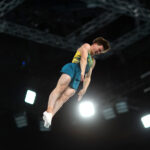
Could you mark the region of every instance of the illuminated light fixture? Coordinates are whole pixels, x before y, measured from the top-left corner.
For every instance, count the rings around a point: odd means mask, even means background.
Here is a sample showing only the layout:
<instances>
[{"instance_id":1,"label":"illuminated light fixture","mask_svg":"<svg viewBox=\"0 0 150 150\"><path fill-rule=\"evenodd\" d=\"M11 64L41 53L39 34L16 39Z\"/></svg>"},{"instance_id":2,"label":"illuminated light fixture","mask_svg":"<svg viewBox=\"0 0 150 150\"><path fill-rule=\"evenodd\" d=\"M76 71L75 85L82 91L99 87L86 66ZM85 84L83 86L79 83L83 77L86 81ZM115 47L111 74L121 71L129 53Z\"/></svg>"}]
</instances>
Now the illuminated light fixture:
<instances>
[{"instance_id":1,"label":"illuminated light fixture","mask_svg":"<svg viewBox=\"0 0 150 150\"><path fill-rule=\"evenodd\" d=\"M150 126L150 114L143 116L141 119L142 122L144 127L147 128L149 128Z\"/></svg>"},{"instance_id":2,"label":"illuminated light fixture","mask_svg":"<svg viewBox=\"0 0 150 150\"><path fill-rule=\"evenodd\" d=\"M95 113L94 106L92 102L88 101L83 101L85 102L80 103L79 107L79 111L82 117L87 118L93 116Z\"/></svg>"},{"instance_id":3,"label":"illuminated light fixture","mask_svg":"<svg viewBox=\"0 0 150 150\"><path fill-rule=\"evenodd\" d=\"M49 128L45 128L44 125L44 121L41 120L40 123L40 131L45 132L46 131L50 131L51 129L51 125Z\"/></svg>"},{"instance_id":4,"label":"illuminated light fixture","mask_svg":"<svg viewBox=\"0 0 150 150\"><path fill-rule=\"evenodd\" d=\"M25 102L30 104L34 104L35 99L36 95L36 93L30 90L27 90L26 97L25 98Z\"/></svg>"},{"instance_id":5,"label":"illuminated light fixture","mask_svg":"<svg viewBox=\"0 0 150 150\"><path fill-rule=\"evenodd\" d=\"M144 89L144 93L150 92L150 87L148 87Z\"/></svg>"},{"instance_id":6,"label":"illuminated light fixture","mask_svg":"<svg viewBox=\"0 0 150 150\"><path fill-rule=\"evenodd\" d=\"M123 113L128 112L128 106L126 101L121 101L117 103L116 102L115 108L116 106L116 110L119 114Z\"/></svg>"},{"instance_id":7,"label":"illuminated light fixture","mask_svg":"<svg viewBox=\"0 0 150 150\"><path fill-rule=\"evenodd\" d=\"M103 111L104 118L107 120L112 119L116 117L116 115L113 108L111 107L107 107L109 108L105 108Z\"/></svg>"},{"instance_id":8,"label":"illuminated light fixture","mask_svg":"<svg viewBox=\"0 0 150 150\"><path fill-rule=\"evenodd\" d=\"M146 72L139 77L142 79L150 75L150 71L148 71Z\"/></svg>"},{"instance_id":9,"label":"illuminated light fixture","mask_svg":"<svg viewBox=\"0 0 150 150\"><path fill-rule=\"evenodd\" d=\"M27 119L25 111L24 113L18 114L15 116L15 121L17 128L22 128L28 126Z\"/></svg>"}]
</instances>

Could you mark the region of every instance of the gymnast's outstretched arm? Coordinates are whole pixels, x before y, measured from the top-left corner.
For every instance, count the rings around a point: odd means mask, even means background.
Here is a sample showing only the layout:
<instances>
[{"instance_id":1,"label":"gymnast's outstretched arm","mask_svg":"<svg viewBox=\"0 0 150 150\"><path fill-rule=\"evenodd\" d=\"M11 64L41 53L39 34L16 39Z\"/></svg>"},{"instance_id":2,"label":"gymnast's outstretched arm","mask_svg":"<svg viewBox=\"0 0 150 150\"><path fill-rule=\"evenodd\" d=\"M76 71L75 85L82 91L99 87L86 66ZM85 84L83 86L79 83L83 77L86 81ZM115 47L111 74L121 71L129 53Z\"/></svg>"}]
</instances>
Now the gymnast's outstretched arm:
<instances>
[{"instance_id":1,"label":"gymnast's outstretched arm","mask_svg":"<svg viewBox=\"0 0 150 150\"><path fill-rule=\"evenodd\" d=\"M92 72L96 64L96 60L94 59L93 65L90 69L89 71L85 76L85 78L83 83L83 87L79 92L78 94L79 98L78 96L78 101L80 101L83 96L86 92L91 80L91 78Z\"/></svg>"}]
</instances>

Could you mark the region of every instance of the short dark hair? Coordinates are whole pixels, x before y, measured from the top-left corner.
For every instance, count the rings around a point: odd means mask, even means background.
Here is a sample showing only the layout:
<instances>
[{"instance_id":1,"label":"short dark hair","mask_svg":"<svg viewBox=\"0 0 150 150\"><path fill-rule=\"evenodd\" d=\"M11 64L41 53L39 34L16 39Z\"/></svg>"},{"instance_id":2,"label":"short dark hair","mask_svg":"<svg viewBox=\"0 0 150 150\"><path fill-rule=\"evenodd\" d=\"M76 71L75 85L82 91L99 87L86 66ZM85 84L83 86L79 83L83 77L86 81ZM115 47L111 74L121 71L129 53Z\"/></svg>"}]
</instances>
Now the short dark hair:
<instances>
[{"instance_id":1,"label":"short dark hair","mask_svg":"<svg viewBox=\"0 0 150 150\"><path fill-rule=\"evenodd\" d=\"M110 43L105 39L102 37L97 37L97 38L93 40L93 44L96 43L99 45L103 45L104 48L104 52L102 53L104 53L110 50L111 46L110 48Z\"/></svg>"}]
</instances>

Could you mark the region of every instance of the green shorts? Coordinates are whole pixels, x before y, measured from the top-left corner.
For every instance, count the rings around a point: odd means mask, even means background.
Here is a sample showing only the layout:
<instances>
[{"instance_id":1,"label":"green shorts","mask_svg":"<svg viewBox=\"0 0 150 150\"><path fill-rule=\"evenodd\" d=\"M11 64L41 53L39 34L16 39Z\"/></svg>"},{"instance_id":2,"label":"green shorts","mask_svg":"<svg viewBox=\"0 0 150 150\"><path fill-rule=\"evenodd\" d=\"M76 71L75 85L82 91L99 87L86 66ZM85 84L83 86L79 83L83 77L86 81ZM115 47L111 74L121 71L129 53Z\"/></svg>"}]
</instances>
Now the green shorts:
<instances>
[{"instance_id":1,"label":"green shorts","mask_svg":"<svg viewBox=\"0 0 150 150\"><path fill-rule=\"evenodd\" d=\"M60 72L63 73L67 74L71 77L71 81L69 85L70 87L76 90L78 89L81 79L81 73L80 64L72 63L69 63L65 64L62 68Z\"/></svg>"}]
</instances>

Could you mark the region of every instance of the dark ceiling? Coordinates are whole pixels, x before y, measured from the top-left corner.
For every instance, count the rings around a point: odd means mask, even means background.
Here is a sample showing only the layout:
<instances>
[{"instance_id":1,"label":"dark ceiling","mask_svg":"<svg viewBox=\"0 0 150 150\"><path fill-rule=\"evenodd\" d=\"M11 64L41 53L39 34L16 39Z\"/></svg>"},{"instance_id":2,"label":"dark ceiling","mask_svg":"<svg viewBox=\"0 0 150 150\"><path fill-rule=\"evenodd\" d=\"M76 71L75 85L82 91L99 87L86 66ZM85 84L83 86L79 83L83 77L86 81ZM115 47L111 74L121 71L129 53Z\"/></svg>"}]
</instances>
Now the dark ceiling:
<instances>
[{"instance_id":1,"label":"dark ceiling","mask_svg":"<svg viewBox=\"0 0 150 150\"><path fill-rule=\"evenodd\" d=\"M17 5L18 0L2 0L0 4L0 40L1 48L0 52L1 72L1 88L2 90L0 103L1 127L0 126L2 141L0 149L14 148L20 150L20 146L27 149L31 148L38 149L99 149L103 150L112 149L134 149L149 146L150 130L143 127L140 120L141 116L150 112L150 91L144 92L145 89L150 87L150 76L142 77L144 73L149 72L150 64L150 25L150 9L150 4L149 0L116 0L112 1L108 0L81 0L23 0ZM78 107L77 94L70 99L61 109L57 114L53 120L51 130L47 132L43 132L39 131L39 120L41 120L43 112L46 108L49 94L56 85L57 81L60 76L60 70L63 65L71 61L77 47L86 42L91 44L93 39L99 36L102 36L111 42L112 51L97 57L97 63L92 75L92 80L87 92L82 100L91 99L96 105L97 113L96 117L90 120L82 120L75 109ZM114 107L117 102L123 98L127 101L129 112L122 114L117 114L116 118L109 120L105 120L102 114L102 110L106 107ZM28 126L21 129L17 129L14 119L15 114L26 112L28 120ZM25 94L27 89L31 89L37 92L37 97L34 105L29 105L24 102Z\"/></svg>"}]
</instances>

